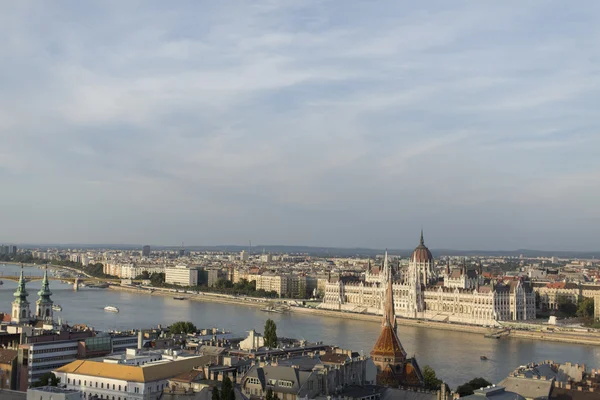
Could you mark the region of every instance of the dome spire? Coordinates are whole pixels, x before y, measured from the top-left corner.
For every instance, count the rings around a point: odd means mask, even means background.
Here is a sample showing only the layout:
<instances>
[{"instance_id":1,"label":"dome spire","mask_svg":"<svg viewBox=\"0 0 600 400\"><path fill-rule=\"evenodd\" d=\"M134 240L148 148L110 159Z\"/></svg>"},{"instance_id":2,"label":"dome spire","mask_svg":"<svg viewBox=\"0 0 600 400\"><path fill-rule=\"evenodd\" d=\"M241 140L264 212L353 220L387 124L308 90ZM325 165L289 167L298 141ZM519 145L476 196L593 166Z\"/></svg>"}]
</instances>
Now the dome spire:
<instances>
[{"instance_id":1,"label":"dome spire","mask_svg":"<svg viewBox=\"0 0 600 400\"><path fill-rule=\"evenodd\" d=\"M424 239L423 232L423 228L421 228L420 239L420 245L423 245L424 247Z\"/></svg>"}]
</instances>

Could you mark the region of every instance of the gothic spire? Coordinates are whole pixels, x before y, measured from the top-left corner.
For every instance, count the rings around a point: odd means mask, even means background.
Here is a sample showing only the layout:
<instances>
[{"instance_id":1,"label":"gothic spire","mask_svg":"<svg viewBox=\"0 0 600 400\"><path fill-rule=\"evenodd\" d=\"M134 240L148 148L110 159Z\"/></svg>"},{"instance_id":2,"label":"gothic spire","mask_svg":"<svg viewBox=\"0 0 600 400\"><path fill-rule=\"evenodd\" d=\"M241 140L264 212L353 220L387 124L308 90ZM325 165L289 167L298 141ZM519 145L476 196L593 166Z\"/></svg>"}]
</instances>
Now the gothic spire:
<instances>
[{"instance_id":1,"label":"gothic spire","mask_svg":"<svg viewBox=\"0 0 600 400\"><path fill-rule=\"evenodd\" d=\"M423 230L421 227L420 240L420 245L424 246L424 241Z\"/></svg>"},{"instance_id":2,"label":"gothic spire","mask_svg":"<svg viewBox=\"0 0 600 400\"><path fill-rule=\"evenodd\" d=\"M25 281L23 269L23 266L21 266L21 270L20 277L18 284L17 289L14 294L14 297L16 297L15 301L18 302L26 302L26 298L28 294L25 287Z\"/></svg>"},{"instance_id":3,"label":"gothic spire","mask_svg":"<svg viewBox=\"0 0 600 400\"><path fill-rule=\"evenodd\" d=\"M390 278L387 285L385 305L384 311L383 326L391 326L396 333L397 329L397 326L393 296L393 280Z\"/></svg>"}]
</instances>

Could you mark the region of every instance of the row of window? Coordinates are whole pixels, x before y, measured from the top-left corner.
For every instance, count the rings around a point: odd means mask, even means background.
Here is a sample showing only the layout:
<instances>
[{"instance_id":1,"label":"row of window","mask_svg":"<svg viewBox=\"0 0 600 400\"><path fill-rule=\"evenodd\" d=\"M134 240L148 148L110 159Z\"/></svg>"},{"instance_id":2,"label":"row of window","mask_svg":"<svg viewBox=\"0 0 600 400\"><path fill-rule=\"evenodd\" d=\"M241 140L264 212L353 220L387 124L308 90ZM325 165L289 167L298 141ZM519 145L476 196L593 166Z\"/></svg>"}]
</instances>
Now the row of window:
<instances>
[{"instance_id":1,"label":"row of window","mask_svg":"<svg viewBox=\"0 0 600 400\"><path fill-rule=\"evenodd\" d=\"M122 391L127 392L129 388L125 385L120 385L112 384L112 391ZM81 387L82 383L81 379L74 379L68 378L66 383ZM104 382L100 382L100 386L97 381L95 382L89 381L89 387L93 387L103 389L105 388L105 386ZM166 384L156 384L156 392L163 390ZM134 393L140 393L139 387L134 387ZM83 380L83 386L86 387L88 386L88 380ZM111 390L111 385L107 383L106 386L106 389ZM148 391L152 393L152 387L148 386Z\"/></svg>"},{"instance_id":2,"label":"row of window","mask_svg":"<svg viewBox=\"0 0 600 400\"><path fill-rule=\"evenodd\" d=\"M31 354L35 355L40 354L50 353L64 351L77 351L78 346L76 345L73 346L58 348L34 349L31 350Z\"/></svg>"}]
</instances>

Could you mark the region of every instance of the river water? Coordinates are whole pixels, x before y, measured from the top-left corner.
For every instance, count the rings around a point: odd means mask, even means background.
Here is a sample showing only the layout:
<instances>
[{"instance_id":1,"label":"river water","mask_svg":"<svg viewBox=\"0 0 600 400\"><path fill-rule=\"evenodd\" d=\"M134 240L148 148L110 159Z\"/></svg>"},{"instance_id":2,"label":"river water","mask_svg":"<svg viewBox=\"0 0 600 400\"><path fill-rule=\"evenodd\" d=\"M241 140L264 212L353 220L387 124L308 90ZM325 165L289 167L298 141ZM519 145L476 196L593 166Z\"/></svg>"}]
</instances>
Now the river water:
<instances>
[{"instance_id":1,"label":"river water","mask_svg":"<svg viewBox=\"0 0 600 400\"><path fill-rule=\"evenodd\" d=\"M251 307L205 302L175 300L170 297L156 296L100 289L81 288L77 293L70 285L51 280L50 285L53 301L62 306L63 312L55 312L55 319L59 317L71 324L82 323L100 330L143 328L169 324L179 320L191 321L199 328L216 327L229 330L241 337L251 328L262 333L266 319L270 318L276 321L278 336L318 341L361 352L369 353L380 332L380 323L292 313L288 314L266 313ZM417 327L398 326L400 339L409 356L415 355L421 367L428 365L433 367L438 376L454 388L474 377L481 376L496 384L518 366L534 361L552 360L559 362L583 363L592 368L600 368L600 346L568 344L508 338L498 340L485 338L480 334L446 331ZM4 284L0 286L0 311L10 313L16 282L4 280ZM31 281L26 284L33 313L41 281ZM20 270L18 266L0 264L0 275L18 275ZM44 271L34 267L25 267L25 276L40 276ZM120 313L110 313L103 310L106 305L119 307ZM486 355L489 360L481 362L480 355Z\"/></svg>"}]
</instances>

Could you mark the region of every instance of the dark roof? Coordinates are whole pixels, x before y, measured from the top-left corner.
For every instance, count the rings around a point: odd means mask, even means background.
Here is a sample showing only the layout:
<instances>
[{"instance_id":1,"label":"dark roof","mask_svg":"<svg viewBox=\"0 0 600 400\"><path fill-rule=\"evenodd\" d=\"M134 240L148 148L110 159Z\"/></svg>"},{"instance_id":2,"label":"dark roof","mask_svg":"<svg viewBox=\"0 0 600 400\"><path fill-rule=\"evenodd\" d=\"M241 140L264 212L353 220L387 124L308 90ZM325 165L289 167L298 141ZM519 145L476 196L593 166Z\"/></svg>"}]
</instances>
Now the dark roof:
<instances>
[{"instance_id":1,"label":"dark roof","mask_svg":"<svg viewBox=\"0 0 600 400\"><path fill-rule=\"evenodd\" d=\"M178 375L170 379L172 381L183 382L190 383L203 378L203 372L199 370L191 370Z\"/></svg>"},{"instance_id":2,"label":"dark roof","mask_svg":"<svg viewBox=\"0 0 600 400\"><path fill-rule=\"evenodd\" d=\"M574 390L570 390L563 388L558 388L554 387L552 391L550 398L552 400L597 400L600 396L599 392L590 392Z\"/></svg>"},{"instance_id":3,"label":"dark roof","mask_svg":"<svg viewBox=\"0 0 600 400\"><path fill-rule=\"evenodd\" d=\"M326 364L343 364L349 359L348 355L344 354L334 353L327 353L320 356L321 363L322 362Z\"/></svg>"},{"instance_id":4,"label":"dark roof","mask_svg":"<svg viewBox=\"0 0 600 400\"><path fill-rule=\"evenodd\" d=\"M0 364L10 364L17 357L18 353L16 350L4 349L0 349Z\"/></svg>"}]
</instances>

